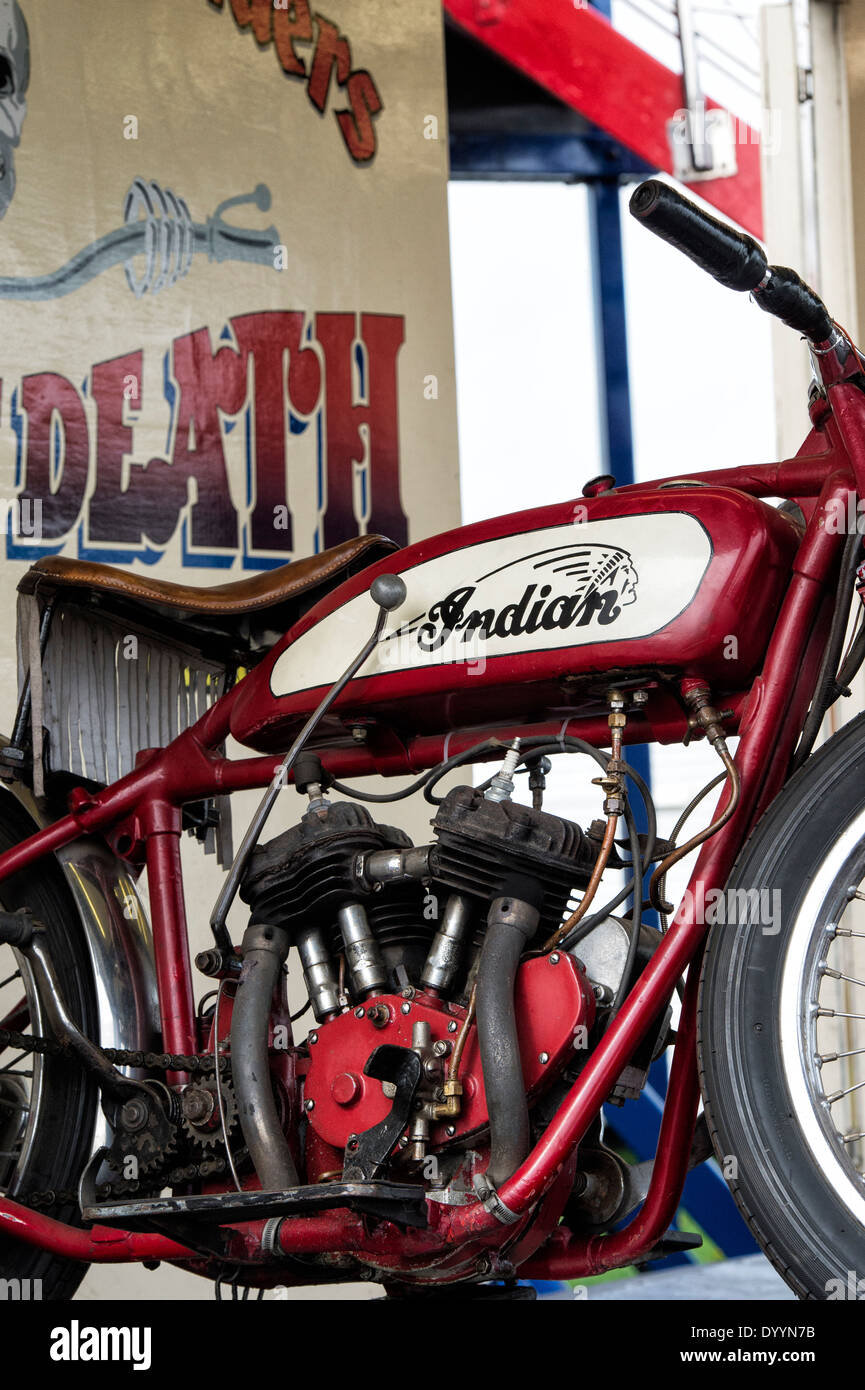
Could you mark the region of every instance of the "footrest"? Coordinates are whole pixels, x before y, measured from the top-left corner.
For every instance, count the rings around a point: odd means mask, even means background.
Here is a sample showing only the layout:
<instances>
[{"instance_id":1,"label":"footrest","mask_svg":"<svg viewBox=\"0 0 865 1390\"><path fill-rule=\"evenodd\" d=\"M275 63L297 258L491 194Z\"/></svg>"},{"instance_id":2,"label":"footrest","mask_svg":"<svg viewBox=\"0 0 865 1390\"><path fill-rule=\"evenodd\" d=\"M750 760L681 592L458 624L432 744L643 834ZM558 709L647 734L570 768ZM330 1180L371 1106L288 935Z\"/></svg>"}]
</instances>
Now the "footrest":
<instances>
[{"instance_id":1,"label":"footrest","mask_svg":"<svg viewBox=\"0 0 865 1390\"><path fill-rule=\"evenodd\" d=\"M676 1230L671 1228L643 1259L647 1262L701 1247L703 1243L703 1238L699 1233Z\"/></svg>"},{"instance_id":2,"label":"footrest","mask_svg":"<svg viewBox=\"0 0 865 1390\"><path fill-rule=\"evenodd\" d=\"M170 1233L173 1222L188 1228L190 1222L210 1226L266 1219L276 1216L302 1215L339 1207L346 1207L404 1225L422 1227L428 1224L424 1192L419 1186L381 1181L337 1182L297 1187L278 1192L249 1191L133 1199L81 1205L84 1222L102 1223L125 1229L147 1229L155 1222L163 1232Z\"/></svg>"}]
</instances>

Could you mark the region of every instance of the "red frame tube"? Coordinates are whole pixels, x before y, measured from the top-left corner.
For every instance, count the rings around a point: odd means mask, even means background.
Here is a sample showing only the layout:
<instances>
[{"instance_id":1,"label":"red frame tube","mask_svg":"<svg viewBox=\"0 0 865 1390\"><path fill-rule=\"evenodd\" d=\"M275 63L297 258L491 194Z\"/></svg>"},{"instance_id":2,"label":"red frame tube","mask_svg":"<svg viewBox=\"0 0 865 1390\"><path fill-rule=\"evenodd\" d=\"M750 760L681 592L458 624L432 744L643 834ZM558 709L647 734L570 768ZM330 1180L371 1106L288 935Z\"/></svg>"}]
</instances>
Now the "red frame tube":
<instances>
[{"instance_id":1,"label":"red frame tube","mask_svg":"<svg viewBox=\"0 0 865 1390\"><path fill-rule=\"evenodd\" d=\"M179 808L160 801L152 801L143 806L141 818L146 847L146 860L153 925L157 983L164 1047L167 1052L192 1054L197 1050L194 1002L180 853L181 815ZM183 1074L168 1072L169 1085L186 1078Z\"/></svg>"},{"instance_id":2,"label":"red frame tube","mask_svg":"<svg viewBox=\"0 0 865 1390\"><path fill-rule=\"evenodd\" d=\"M201 1260L201 1255L161 1235L117 1230L109 1227L77 1228L25 1207L5 1197L0 1197L0 1233L72 1260L99 1263L125 1263L146 1260Z\"/></svg>"}]
</instances>

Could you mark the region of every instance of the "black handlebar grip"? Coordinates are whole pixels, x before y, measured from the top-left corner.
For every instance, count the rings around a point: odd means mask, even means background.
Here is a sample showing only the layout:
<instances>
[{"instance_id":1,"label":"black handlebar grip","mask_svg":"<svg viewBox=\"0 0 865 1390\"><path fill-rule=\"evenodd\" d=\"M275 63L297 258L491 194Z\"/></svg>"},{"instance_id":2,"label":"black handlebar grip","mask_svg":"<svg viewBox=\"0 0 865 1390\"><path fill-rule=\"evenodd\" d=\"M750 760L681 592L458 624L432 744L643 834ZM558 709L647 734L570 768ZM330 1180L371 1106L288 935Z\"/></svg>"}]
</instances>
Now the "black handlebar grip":
<instances>
[{"instance_id":1,"label":"black handlebar grip","mask_svg":"<svg viewBox=\"0 0 865 1390\"><path fill-rule=\"evenodd\" d=\"M764 252L753 238L726 225L699 208L668 184L652 178L638 186L630 199L630 211L637 220L682 252L726 287L753 294L758 305L814 343L825 342L831 338L834 328L831 317L819 296L791 269L768 265Z\"/></svg>"},{"instance_id":2,"label":"black handlebar grip","mask_svg":"<svg viewBox=\"0 0 865 1390\"><path fill-rule=\"evenodd\" d=\"M786 267L772 266L766 285L754 294L754 299L760 307L803 335L812 342L819 343L829 340L833 331L833 322L829 313L819 296L803 282L796 272Z\"/></svg>"},{"instance_id":3,"label":"black handlebar grip","mask_svg":"<svg viewBox=\"0 0 865 1390\"><path fill-rule=\"evenodd\" d=\"M753 291L765 277L767 266L765 253L753 238L728 226L703 211L668 184L652 179L638 185L630 200L630 213L656 234L682 252L726 287L743 292Z\"/></svg>"}]
</instances>

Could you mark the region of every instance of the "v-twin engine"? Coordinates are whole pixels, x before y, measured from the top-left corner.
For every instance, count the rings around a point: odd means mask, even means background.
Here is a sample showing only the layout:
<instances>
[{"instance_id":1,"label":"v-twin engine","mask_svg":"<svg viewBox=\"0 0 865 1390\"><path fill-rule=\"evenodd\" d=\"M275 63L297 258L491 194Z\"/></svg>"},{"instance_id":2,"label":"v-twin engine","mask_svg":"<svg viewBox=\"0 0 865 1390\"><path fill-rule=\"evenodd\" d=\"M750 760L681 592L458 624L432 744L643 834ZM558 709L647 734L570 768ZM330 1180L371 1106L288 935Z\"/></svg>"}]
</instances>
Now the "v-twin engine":
<instances>
[{"instance_id":1,"label":"v-twin engine","mask_svg":"<svg viewBox=\"0 0 865 1390\"><path fill-rule=\"evenodd\" d=\"M241 891L251 910L250 940L262 944L262 932L297 950L316 1024L299 1052L306 1180L369 1180L387 1171L401 1181L428 1178L428 1193L459 1190L459 1180L503 1181L529 1149L531 1116L544 1094L575 1075L587 1056L597 1011L614 994L626 962L628 933L613 917L595 927L580 952L595 959L597 979L590 976L584 961L565 949L541 949L564 920L572 891L586 887L599 855L603 822L585 831L563 818L466 785L453 789L437 804L431 843L415 847L403 831L377 822L366 808L353 802L330 802L315 783L302 821L253 853Z\"/></svg>"},{"instance_id":2,"label":"v-twin engine","mask_svg":"<svg viewBox=\"0 0 865 1390\"><path fill-rule=\"evenodd\" d=\"M488 906L518 878L537 901L538 921L532 937L548 936L561 922L571 892L588 881L601 841L567 820L508 801L490 800L478 789L460 785L444 798L433 821L434 843L416 849L402 830L376 823L363 805L319 799L296 825L254 853L240 893L252 910L252 922L279 926L287 930L300 955L316 1019L321 1023L344 1007L390 989L433 989L456 999L462 998L484 934ZM342 954L346 963L342 991L336 962Z\"/></svg>"}]
</instances>

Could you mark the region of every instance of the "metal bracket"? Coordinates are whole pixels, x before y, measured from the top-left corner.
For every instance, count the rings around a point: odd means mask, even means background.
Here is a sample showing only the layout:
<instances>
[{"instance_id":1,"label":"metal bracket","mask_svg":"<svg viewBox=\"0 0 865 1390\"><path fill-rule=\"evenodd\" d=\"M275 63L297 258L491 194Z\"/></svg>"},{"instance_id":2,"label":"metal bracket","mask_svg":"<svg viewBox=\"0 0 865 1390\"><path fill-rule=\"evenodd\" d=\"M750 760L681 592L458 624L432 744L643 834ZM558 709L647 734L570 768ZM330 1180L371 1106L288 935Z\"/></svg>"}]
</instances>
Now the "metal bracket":
<instances>
[{"instance_id":1,"label":"metal bracket","mask_svg":"<svg viewBox=\"0 0 865 1390\"><path fill-rule=\"evenodd\" d=\"M735 149L735 131L730 113L720 108L708 108L700 83L696 32L693 22L691 0L677 0L676 7L682 63L682 79L685 110L678 112L666 125L673 162L673 173L678 180L691 183L735 175L738 171Z\"/></svg>"},{"instance_id":2,"label":"metal bracket","mask_svg":"<svg viewBox=\"0 0 865 1390\"><path fill-rule=\"evenodd\" d=\"M392 1108L388 1116L377 1125L359 1135L352 1136L347 1144L343 1176L345 1182L372 1180L385 1162L411 1118L415 1094L422 1078L422 1065L420 1057L414 1051L386 1043L375 1049L364 1067L364 1074L394 1087Z\"/></svg>"},{"instance_id":3,"label":"metal bracket","mask_svg":"<svg viewBox=\"0 0 865 1390\"><path fill-rule=\"evenodd\" d=\"M0 910L0 943L9 944L18 949L28 962L49 1031L59 1045L92 1075L103 1092L119 1102L145 1084L124 1076L111 1064L101 1049L83 1034L69 1015L52 962L45 949L45 926L34 918L30 909L25 907L13 912Z\"/></svg>"}]
</instances>

